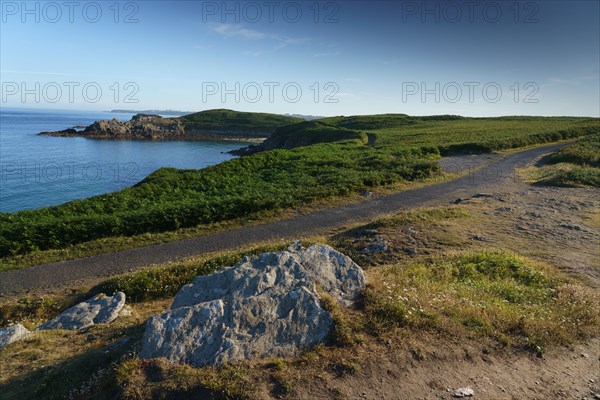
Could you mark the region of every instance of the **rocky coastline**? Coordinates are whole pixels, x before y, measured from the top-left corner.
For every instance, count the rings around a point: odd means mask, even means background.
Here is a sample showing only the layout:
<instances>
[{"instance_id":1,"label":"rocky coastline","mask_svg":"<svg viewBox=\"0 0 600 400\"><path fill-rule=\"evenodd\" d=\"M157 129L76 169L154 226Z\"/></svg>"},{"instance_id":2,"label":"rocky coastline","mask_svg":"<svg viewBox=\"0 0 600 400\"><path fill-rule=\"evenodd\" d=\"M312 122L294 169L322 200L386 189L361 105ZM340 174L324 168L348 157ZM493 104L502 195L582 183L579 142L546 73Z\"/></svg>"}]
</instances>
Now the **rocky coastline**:
<instances>
[{"instance_id":1,"label":"rocky coastline","mask_svg":"<svg viewBox=\"0 0 600 400\"><path fill-rule=\"evenodd\" d=\"M38 135L60 137L83 137L96 139L119 140L151 140L155 141L166 140L229 140L238 141L261 142L269 136L271 132L256 132L231 129L207 129L187 124L179 118L165 118L157 115L143 114L137 114L129 121L122 121L115 119L97 121L88 126L77 126L60 131L42 132Z\"/></svg>"}]
</instances>

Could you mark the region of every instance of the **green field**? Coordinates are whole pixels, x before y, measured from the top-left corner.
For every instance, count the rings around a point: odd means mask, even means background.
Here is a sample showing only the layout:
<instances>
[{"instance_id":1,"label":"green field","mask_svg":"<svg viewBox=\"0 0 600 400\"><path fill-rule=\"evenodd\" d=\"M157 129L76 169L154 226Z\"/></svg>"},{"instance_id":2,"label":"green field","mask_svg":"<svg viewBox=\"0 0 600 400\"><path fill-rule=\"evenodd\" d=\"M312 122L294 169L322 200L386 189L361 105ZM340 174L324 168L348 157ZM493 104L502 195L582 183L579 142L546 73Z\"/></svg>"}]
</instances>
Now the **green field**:
<instances>
[{"instance_id":1,"label":"green field","mask_svg":"<svg viewBox=\"0 0 600 400\"><path fill-rule=\"evenodd\" d=\"M452 153L488 152L556 141L600 132L599 119L561 117L555 118L521 117L491 118L466 118L455 116L412 117L404 115L381 115L375 116L337 117L281 127L265 142L264 147L275 149L232 160L201 170L160 169L133 187L113 193L75 201L59 206L10 214L0 214L0 258L40 250L65 248L73 245L107 237L130 236L147 232L162 232L233 219L263 211L274 213L283 209L311 203L316 200L352 194L378 187L434 177L440 171L435 159L442 155Z\"/></svg>"}]
</instances>

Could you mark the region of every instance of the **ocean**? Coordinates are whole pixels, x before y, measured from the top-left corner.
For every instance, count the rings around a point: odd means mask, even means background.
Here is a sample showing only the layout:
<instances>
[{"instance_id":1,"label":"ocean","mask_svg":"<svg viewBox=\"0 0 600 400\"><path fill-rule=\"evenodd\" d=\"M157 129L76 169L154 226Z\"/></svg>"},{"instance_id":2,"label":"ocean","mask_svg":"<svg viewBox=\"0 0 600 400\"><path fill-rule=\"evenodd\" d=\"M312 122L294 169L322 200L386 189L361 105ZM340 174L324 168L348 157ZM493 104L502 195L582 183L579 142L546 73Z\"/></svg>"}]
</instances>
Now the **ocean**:
<instances>
[{"instance_id":1,"label":"ocean","mask_svg":"<svg viewBox=\"0 0 600 400\"><path fill-rule=\"evenodd\" d=\"M154 171L163 167L198 169L233 158L227 151L244 147L248 143L227 141L178 141L162 142L118 140L114 141L80 138L38 136L37 133L44 131L56 131L79 125L88 125L99 119L112 119L129 120L134 114L53 110L38 110L0 107L0 212L12 212L49 206L119 190L135 184Z\"/></svg>"}]
</instances>

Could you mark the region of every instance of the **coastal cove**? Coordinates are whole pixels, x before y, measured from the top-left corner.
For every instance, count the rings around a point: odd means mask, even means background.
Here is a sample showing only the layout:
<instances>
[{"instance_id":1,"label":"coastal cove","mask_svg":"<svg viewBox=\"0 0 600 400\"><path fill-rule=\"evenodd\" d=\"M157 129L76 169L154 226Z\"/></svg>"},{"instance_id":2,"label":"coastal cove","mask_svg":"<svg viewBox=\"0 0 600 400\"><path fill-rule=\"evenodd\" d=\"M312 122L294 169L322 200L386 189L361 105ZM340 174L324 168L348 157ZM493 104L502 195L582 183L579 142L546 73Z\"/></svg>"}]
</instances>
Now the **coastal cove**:
<instances>
[{"instance_id":1,"label":"coastal cove","mask_svg":"<svg viewBox=\"0 0 600 400\"><path fill-rule=\"evenodd\" d=\"M0 111L0 212L12 212L61 204L65 202L115 191L134 185L159 168L168 167L186 169L199 169L233 158L229 152L247 146L251 141L219 140L193 141L177 140L173 141L105 140L77 137L54 137L37 135L42 131L61 130L76 126L87 126L98 120L109 120L115 118L122 121L129 121L134 114L119 113L29 109L3 107Z\"/></svg>"}]
</instances>

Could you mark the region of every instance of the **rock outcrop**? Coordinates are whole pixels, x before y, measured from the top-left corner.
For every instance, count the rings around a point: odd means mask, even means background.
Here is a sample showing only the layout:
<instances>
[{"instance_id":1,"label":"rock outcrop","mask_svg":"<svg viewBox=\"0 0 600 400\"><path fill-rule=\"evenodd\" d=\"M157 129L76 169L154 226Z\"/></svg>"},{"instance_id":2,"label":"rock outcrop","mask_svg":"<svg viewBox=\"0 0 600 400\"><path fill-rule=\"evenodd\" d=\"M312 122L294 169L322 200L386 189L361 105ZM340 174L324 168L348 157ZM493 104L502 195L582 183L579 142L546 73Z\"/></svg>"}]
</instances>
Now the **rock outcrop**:
<instances>
[{"instance_id":1,"label":"rock outcrop","mask_svg":"<svg viewBox=\"0 0 600 400\"><path fill-rule=\"evenodd\" d=\"M182 139L186 136L183 123L179 119L173 118L164 118L157 115L137 114L129 121L122 121L115 119L97 121L81 130L72 128L56 132L42 132L41 135L60 136L79 136L102 139L114 139L163 140L167 139L171 140Z\"/></svg>"},{"instance_id":2,"label":"rock outcrop","mask_svg":"<svg viewBox=\"0 0 600 400\"><path fill-rule=\"evenodd\" d=\"M118 292L111 296L107 296L100 294L91 298L68 309L53 319L37 327L36 330L60 329L71 330L79 330L87 328L95 324L105 323L109 323L115 320L124 306L126 297L123 292Z\"/></svg>"},{"instance_id":3,"label":"rock outcrop","mask_svg":"<svg viewBox=\"0 0 600 400\"><path fill-rule=\"evenodd\" d=\"M166 118L158 115L146 114L137 114L129 121L122 121L115 119L97 121L86 127L77 126L60 131L50 132L41 132L40 135L69 137L84 137L100 139L157 140L220 140L261 141L270 136L278 127L288 124L298 122L298 118L273 114L240 112L221 109L217 110L208 110L179 117Z\"/></svg>"},{"instance_id":4,"label":"rock outcrop","mask_svg":"<svg viewBox=\"0 0 600 400\"><path fill-rule=\"evenodd\" d=\"M12 343L17 342L15 341L21 340L28 336L30 333L23 325L19 324L15 324L5 328L0 328L0 350Z\"/></svg>"},{"instance_id":5,"label":"rock outcrop","mask_svg":"<svg viewBox=\"0 0 600 400\"><path fill-rule=\"evenodd\" d=\"M165 357L172 362L188 363L196 366L208 364L216 365L253 358L290 356L298 354L301 350L322 341L330 332L333 322L330 312L322 307L318 289L326 292L343 305L351 305L359 296L365 285L365 277L362 269L349 258L326 245L315 245L305 249L298 244L283 252L266 253L254 258L246 258L236 265L211 275L197 277L192 284L184 286L174 299L171 309L149 319L144 337L141 358Z\"/></svg>"}]
</instances>

